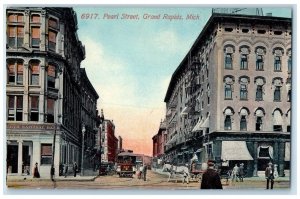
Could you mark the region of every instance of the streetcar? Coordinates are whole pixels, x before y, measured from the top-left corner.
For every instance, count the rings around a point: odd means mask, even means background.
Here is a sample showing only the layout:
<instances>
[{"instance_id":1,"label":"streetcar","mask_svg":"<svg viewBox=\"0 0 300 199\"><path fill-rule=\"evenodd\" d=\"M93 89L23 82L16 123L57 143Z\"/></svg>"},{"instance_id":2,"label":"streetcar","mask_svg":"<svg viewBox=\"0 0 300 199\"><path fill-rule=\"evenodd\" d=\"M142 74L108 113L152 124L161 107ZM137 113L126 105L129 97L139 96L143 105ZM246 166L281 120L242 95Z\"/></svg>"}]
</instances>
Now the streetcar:
<instances>
[{"instance_id":1,"label":"streetcar","mask_svg":"<svg viewBox=\"0 0 300 199\"><path fill-rule=\"evenodd\" d=\"M117 155L117 166L116 171L120 178L121 177L133 177L133 176L136 172L136 166L137 156L139 155L129 152L122 152Z\"/></svg>"}]
</instances>

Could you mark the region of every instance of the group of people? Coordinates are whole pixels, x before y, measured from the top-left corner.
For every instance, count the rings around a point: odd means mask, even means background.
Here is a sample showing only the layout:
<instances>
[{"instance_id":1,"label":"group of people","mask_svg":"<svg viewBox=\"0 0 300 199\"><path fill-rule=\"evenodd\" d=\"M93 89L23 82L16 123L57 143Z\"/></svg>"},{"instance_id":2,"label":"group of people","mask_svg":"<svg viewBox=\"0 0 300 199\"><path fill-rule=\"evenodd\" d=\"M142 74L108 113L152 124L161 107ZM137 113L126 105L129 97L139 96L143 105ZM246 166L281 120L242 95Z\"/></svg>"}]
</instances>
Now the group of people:
<instances>
[{"instance_id":1,"label":"group of people","mask_svg":"<svg viewBox=\"0 0 300 199\"><path fill-rule=\"evenodd\" d=\"M223 189L221 181L221 178L219 174L215 168L215 162L213 161L208 161L207 164L208 165L207 170L203 173L202 178L200 189ZM266 168L265 173L265 177L267 181L266 185L266 189L273 189L274 181L274 177L275 179L276 175L278 176L276 169L276 167L274 170L274 165L270 162ZM241 182L243 182L244 170L244 165L242 162L239 167L236 163L232 170L232 181L236 180L237 183L239 177Z\"/></svg>"},{"instance_id":2,"label":"group of people","mask_svg":"<svg viewBox=\"0 0 300 199\"><path fill-rule=\"evenodd\" d=\"M232 170L231 174L232 180L232 181L236 180L234 181L238 182L238 178L240 182L243 182L244 174L244 165L242 162L238 167L238 163L237 165L236 163ZM230 172L229 175L230 177Z\"/></svg>"}]
</instances>

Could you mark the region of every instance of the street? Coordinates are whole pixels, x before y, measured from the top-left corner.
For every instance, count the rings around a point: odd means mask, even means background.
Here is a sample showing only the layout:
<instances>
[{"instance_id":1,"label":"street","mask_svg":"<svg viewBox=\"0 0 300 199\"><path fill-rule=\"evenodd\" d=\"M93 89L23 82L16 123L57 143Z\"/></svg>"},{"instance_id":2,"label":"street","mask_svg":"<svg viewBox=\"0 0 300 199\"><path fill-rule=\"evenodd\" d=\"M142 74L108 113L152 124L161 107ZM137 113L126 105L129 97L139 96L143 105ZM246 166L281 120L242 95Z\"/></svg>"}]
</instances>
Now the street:
<instances>
[{"instance_id":1,"label":"street","mask_svg":"<svg viewBox=\"0 0 300 199\"><path fill-rule=\"evenodd\" d=\"M179 178L177 182L174 180L167 182L167 175L164 175L156 173L151 170L148 170L147 175L147 180L139 179L134 175L133 178L121 178L117 175L109 176L99 176L93 180L88 181L78 180L79 178L74 178L73 176L69 176L65 178L58 179L54 182L44 179L20 180L7 180L7 188L22 189L69 189L88 189L119 190L132 189L139 190L143 189L152 190L171 190L169 189L178 190L198 190L200 186L200 182L191 182L188 184L184 183L184 185ZM264 190L266 182L262 179L252 178L245 178L243 182L233 182L222 179L223 189L243 189L260 190ZM289 188L289 181L284 180L280 180L274 182L274 190L279 189L283 190Z\"/></svg>"}]
</instances>

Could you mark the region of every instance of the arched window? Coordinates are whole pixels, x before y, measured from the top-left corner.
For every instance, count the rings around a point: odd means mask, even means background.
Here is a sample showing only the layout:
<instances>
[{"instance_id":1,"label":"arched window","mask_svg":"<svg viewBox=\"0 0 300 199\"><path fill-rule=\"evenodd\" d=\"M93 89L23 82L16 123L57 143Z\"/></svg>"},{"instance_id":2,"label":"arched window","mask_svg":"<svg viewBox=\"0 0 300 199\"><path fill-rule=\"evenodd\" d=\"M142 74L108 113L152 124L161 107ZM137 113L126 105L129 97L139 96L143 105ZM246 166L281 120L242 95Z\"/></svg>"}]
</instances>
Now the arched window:
<instances>
[{"instance_id":1,"label":"arched window","mask_svg":"<svg viewBox=\"0 0 300 199\"><path fill-rule=\"evenodd\" d=\"M243 76L239 78L240 88L240 100L247 100L248 98L248 93L247 86L250 80L249 77L245 76Z\"/></svg>"},{"instance_id":2,"label":"arched window","mask_svg":"<svg viewBox=\"0 0 300 199\"><path fill-rule=\"evenodd\" d=\"M224 122L224 130L232 130L232 116L234 113L233 109L230 107L229 107L225 109L224 114L225 117Z\"/></svg>"},{"instance_id":3,"label":"arched window","mask_svg":"<svg viewBox=\"0 0 300 199\"><path fill-rule=\"evenodd\" d=\"M234 82L234 78L231 76L225 76L223 82L224 80L225 86L224 84L224 89L225 99L227 100L231 100L232 98L232 88L233 88L232 86Z\"/></svg>"},{"instance_id":4,"label":"arched window","mask_svg":"<svg viewBox=\"0 0 300 199\"><path fill-rule=\"evenodd\" d=\"M282 78L278 77L273 79L274 95L274 101L276 102L280 102L281 100L281 92L282 82Z\"/></svg>"},{"instance_id":5,"label":"arched window","mask_svg":"<svg viewBox=\"0 0 300 199\"><path fill-rule=\"evenodd\" d=\"M283 125L282 118L282 111L280 109L276 109L273 113L273 131L277 131L281 132L282 130L282 123Z\"/></svg>"},{"instance_id":6,"label":"arched window","mask_svg":"<svg viewBox=\"0 0 300 199\"><path fill-rule=\"evenodd\" d=\"M240 47L240 51L241 55L240 60L240 69L243 70L247 70L248 68L248 56L250 52L250 51L249 47L245 46L241 46L243 47Z\"/></svg>"},{"instance_id":7,"label":"arched window","mask_svg":"<svg viewBox=\"0 0 300 199\"><path fill-rule=\"evenodd\" d=\"M17 48L22 46L24 41L24 15L19 13L10 13L8 16L8 25L7 29L8 33L8 46L13 48Z\"/></svg>"},{"instance_id":8,"label":"arched window","mask_svg":"<svg viewBox=\"0 0 300 199\"><path fill-rule=\"evenodd\" d=\"M240 112L240 130L242 131L246 131L247 129L247 117L249 113L249 112L246 108L242 108Z\"/></svg>"},{"instance_id":9,"label":"arched window","mask_svg":"<svg viewBox=\"0 0 300 199\"><path fill-rule=\"evenodd\" d=\"M23 61L19 60L11 60L6 64L8 65L7 68L8 76L7 81L8 79L8 84L14 84L23 85Z\"/></svg>"},{"instance_id":10,"label":"arched window","mask_svg":"<svg viewBox=\"0 0 300 199\"><path fill-rule=\"evenodd\" d=\"M53 18L49 18L48 23L49 30L48 33L48 44L49 50L54 51L55 53L56 49L56 39L58 31L58 22L57 20Z\"/></svg>"},{"instance_id":11,"label":"arched window","mask_svg":"<svg viewBox=\"0 0 300 199\"><path fill-rule=\"evenodd\" d=\"M264 56L266 51L264 47L257 47L256 50L256 70L264 70Z\"/></svg>"},{"instance_id":12,"label":"arched window","mask_svg":"<svg viewBox=\"0 0 300 199\"><path fill-rule=\"evenodd\" d=\"M263 87L265 83L265 78L263 77L255 77L254 82L256 85L256 101L262 101L263 99Z\"/></svg>"},{"instance_id":13,"label":"arched window","mask_svg":"<svg viewBox=\"0 0 300 199\"><path fill-rule=\"evenodd\" d=\"M230 45L226 45L224 48L224 63L225 69L232 69L233 55L235 48L234 50L234 46Z\"/></svg>"},{"instance_id":14,"label":"arched window","mask_svg":"<svg viewBox=\"0 0 300 199\"><path fill-rule=\"evenodd\" d=\"M274 71L281 71L281 58L283 54L284 53L282 48L276 48L273 50L274 58Z\"/></svg>"},{"instance_id":15,"label":"arched window","mask_svg":"<svg viewBox=\"0 0 300 199\"><path fill-rule=\"evenodd\" d=\"M260 108L259 108L255 111L256 123L255 130L258 131L262 131L263 129L263 120L265 113L264 109Z\"/></svg>"}]
</instances>

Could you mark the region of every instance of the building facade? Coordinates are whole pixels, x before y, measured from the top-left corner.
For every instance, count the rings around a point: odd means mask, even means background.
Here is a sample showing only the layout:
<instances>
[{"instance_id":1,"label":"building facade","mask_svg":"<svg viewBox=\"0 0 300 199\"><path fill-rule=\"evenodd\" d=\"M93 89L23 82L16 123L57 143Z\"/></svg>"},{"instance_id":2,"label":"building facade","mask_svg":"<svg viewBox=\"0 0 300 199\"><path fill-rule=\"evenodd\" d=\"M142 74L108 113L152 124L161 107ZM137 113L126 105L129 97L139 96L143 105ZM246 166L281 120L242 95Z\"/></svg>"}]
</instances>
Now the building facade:
<instances>
[{"instance_id":1,"label":"building facade","mask_svg":"<svg viewBox=\"0 0 300 199\"><path fill-rule=\"evenodd\" d=\"M118 151L118 140L115 135L115 126L112 120L105 119L103 123L103 131L101 139L102 139L102 144L101 144L103 151L102 155L101 156L101 162L115 162L116 160L117 155Z\"/></svg>"},{"instance_id":2,"label":"building facade","mask_svg":"<svg viewBox=\"0 0 300 199\"><path fill-rule=\"evenodd\" d=\"M75 161L80 164L81 154L82 126L82 94L80 64L85 57L85 49L77 35L77 17L72 8L16 8L12 7L6 9L7 25L6 61L7 75L7 84L6 88L7 100L7 171L8 175L31 175L37 162L41 177L50 176L50 168L55 167L55 175L61 173L61 164L67 164L71 166Z\"/></svg>"},{"instance_id":3,"label":"building facade","mask_svg":"<svg viewBox=\"0 0 300 199\"><path fill-rule=\"evenodd\" d=\"M198 155L198 160L202 162L212 159L216 160L218 166L225 165L232 167L237 163L244 163L248 176L257 176L259 172L264 170L270 161L278 165L279 176L285 176L284 171L289 169L290 156L291 74L292 70L291 25L291 19L270 16L240 15L213 13L193 45L172 76L165 98L166 106L166 119L167 139L164 159L180 164L188 163L194 153Z\"/></svg>"},{"instance_id":4,"label":"building facade","mask_svg":"<svg viewBox=\"0 0 300 199\"><path fill-rule=\"evenodd\" d=\"M153 155L152 153L153 158L161 158L163 156L164 152L165 142L167 134L166 133L166 122L164 121L163 120L160 124L160 126L157 134L152 137L153 145Z\"/></svg>"}]
</instances>

